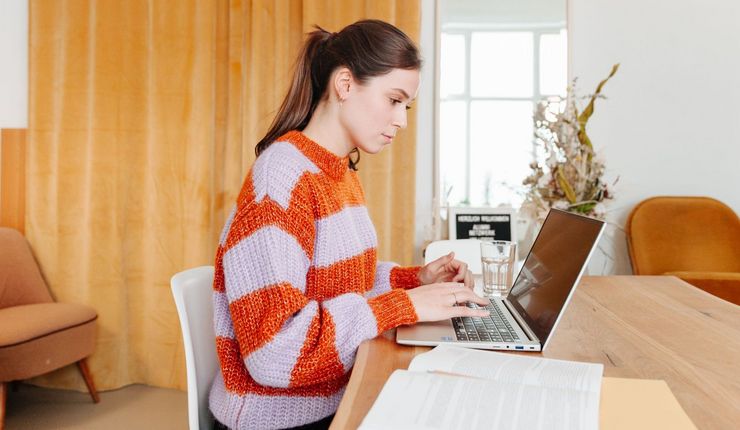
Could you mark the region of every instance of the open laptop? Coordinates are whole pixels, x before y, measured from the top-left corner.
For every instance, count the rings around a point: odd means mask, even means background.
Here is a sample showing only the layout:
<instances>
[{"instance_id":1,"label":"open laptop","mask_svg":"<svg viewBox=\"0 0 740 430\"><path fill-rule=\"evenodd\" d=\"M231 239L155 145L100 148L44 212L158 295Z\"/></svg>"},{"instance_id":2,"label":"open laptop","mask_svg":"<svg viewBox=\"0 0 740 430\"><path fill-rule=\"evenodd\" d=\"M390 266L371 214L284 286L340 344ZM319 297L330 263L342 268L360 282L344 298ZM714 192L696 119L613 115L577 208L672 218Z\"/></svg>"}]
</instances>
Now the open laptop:
<instances>
[{"instance_id":1,"label":"open laptop","mask_svg":"<svg viewBox=\"0 0 740 430\"><path fill-rule=\"evenodd\" d=\"M425 322L410 326L402 326L397 329L397 342L401 344L430 346L446 343L472 348L506 350L540 351L545 349L576 287L603 231L605 222L598 220L554 209L549 212L539 233L507 298L494 298L486 309L490 310L491 317L467 317L435 322ZM474 304L467 304L471 307L479 307Z\"/></svg>"}]
</instances>

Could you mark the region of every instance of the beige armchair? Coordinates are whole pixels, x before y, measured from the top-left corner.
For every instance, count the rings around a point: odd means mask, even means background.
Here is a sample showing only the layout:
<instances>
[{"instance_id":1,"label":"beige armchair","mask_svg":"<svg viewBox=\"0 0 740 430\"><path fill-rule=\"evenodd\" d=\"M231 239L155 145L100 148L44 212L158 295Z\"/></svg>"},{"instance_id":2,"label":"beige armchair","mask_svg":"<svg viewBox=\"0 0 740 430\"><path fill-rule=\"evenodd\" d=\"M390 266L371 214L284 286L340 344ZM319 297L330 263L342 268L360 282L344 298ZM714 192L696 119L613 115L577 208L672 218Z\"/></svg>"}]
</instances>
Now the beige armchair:
<instances>
[{"instance_id":1,"label":"beige armchair","mask_svg":"<svg viewBox=\"0 0 740 430\"><path fill-rule=\"evenodd\" d=\"M0 228L0 430L3 428L8 382L29 378L75 363L81 372L93 401L97 403L99 398L85 360L94 351L97 313L91 307L75 304L54 302L26 240L18 231L8 228Z\"/></svg>"}]
</instances>

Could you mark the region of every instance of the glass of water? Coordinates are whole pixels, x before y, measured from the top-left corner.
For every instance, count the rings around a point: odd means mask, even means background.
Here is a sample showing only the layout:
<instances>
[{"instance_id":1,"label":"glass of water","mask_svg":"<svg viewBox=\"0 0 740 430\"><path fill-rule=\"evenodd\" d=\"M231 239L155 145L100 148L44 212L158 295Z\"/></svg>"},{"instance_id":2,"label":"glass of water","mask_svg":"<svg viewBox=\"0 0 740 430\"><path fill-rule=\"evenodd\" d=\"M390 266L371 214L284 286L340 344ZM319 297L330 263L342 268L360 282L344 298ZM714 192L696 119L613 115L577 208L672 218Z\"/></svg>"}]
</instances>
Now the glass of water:
<instances>
[{"instance_id":1,"label":"glass of water","mask_svg":"<svg viewBox=\"0 0 740 430\"><path fill-rule=\"evenodd\" d=\"M481 257L483 277L483 294L487 297L496 297L503 298L507 296L512 285L516 251L516 243L508 241L481 241Z\"/></svg>"}]
</instances>

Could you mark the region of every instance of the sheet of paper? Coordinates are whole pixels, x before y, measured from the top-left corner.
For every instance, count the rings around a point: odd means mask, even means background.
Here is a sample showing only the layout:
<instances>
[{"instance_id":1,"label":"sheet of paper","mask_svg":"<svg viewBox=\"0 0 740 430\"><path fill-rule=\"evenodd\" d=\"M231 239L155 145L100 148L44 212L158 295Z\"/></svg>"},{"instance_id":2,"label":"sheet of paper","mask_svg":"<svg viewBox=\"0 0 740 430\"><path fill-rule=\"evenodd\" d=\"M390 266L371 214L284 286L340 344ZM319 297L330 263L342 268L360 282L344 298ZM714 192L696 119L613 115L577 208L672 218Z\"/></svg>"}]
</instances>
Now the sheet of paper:
<instances>
[{"instance_id":1,"label":"sheet of paper","mask_svg":"<svg viewBox=\"0 0 740 430\"><path fill-rule=\"evenodd\" d=\"M634 430L649 430L662 428L676 430L695 430L696 428L671 391L664 380L650 380L615 378L603 377L600 413L600 430L609 430L627 429Z\"/></svg>"},{"instance_id":2,"label":"sheet of paper","mask_svg":"<svg viewBox=\"0 0 740 430\"><path fill-rule=\"evenodd\" d=\"M409 371L436 371L478 377L496 381L584 391L596 394L598 399L603 371L603 364L587 363L548 359L470 349L446 345L439 345L430 351L416 356L409 365Z\"/></svg>"},{"instance_id":3,"label":"sheet of paper","mask_svg":"<svg viewBox=\"0 0 740 430\"><path fill-rule=\"evenodd\" d=\"M509 429L596 429L598 425L598 397L589 392L549 388L440 374L423 373L398 370L392 374L360 428L366 430L476 429L504 428Z\"/></svg>"}]
</instances>

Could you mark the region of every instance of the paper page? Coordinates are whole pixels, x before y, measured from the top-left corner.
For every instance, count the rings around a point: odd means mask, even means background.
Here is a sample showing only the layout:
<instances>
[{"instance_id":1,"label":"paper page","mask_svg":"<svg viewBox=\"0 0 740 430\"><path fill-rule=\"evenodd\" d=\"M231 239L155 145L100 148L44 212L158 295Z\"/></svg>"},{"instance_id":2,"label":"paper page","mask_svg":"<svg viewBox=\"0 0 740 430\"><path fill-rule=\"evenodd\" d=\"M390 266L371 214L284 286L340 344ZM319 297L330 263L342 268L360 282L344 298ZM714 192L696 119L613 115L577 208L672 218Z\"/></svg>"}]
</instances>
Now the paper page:
<instances>
[{"instance_id":1,"label":"paper page","mask_svg":"<svg viewBox=\"0 0 740 430\"><path fill-rule=\"evenodd\" d=\"M364 430L479 429L504 428L509 429L598 429L598 396L581 391L539 387L448 375L413 372L398 370L392 374L375 403L359 428Z\"/></svg>"},{"instance_id":2,"label":"paper page","mask_svg":"<svg viewBox=\"0 0 740 430\"><path fill-rule=\"evenodd\" d=\"M579 390L599 394L603 369L603 364L586 363L549 359L470 349L446 345L439 345L430 351L416 356L409 365L409 371L436 371L482 378L502 382L508 382L553 388Z\"/></svg>"},{"instance_id":3,"label":"paper page","mask_svg":"<svg viewBox=\"0 0 740 430\"><path fill-rule=\"evenodd\" d=\"M600 430L617 430L621 429L640 430L664 429L679 430L696 430L695 426L673 394L666 382L662 380L649 380L614 378L604 377L603 381L600 414Z\"/></svg>"}]
</instances>

